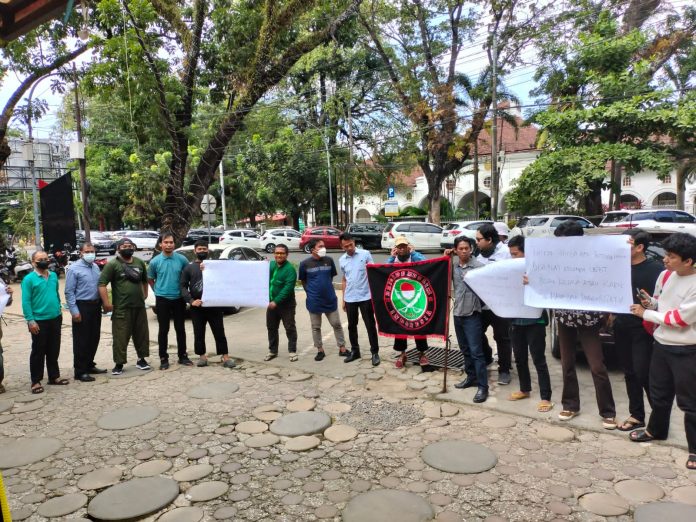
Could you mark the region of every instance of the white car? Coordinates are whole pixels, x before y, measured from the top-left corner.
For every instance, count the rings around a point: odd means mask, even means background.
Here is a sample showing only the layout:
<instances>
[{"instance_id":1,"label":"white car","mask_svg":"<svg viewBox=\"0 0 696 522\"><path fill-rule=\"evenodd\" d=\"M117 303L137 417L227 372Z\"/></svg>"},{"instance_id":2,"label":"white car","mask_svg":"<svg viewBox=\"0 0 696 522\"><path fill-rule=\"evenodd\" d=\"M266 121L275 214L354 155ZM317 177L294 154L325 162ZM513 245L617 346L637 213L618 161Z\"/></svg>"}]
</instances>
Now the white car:
<instances>
[{"instance_id":1,"label":"white car","mask_svg":"<svg viewBox=\"0 0 696 522\"><path fill-rule=\"evenodd\" d=\"M584 229L592 229L596 227L588 220L582 217L571 215L536 215L532 216L526 216L520 219L517 224L510 232L510 237L521 235L525 237L540 237L553 236L556 228L563 222L569 220L576 221Z\"/></svg>"},{"instance_id":2,"label":"white car","mask_svg":"<svg viewBox=\"0 0 696 522\"><path fill-rule=\"evenodd\" d=\"M696 236L696 218L691 214L681 210L661 209L642 209L638 210L623 210L607 212L599 226L604 227L635 228L649 228L653 230L658 230L670 232L685 232Z\"/></svg>"},{"instance_id":3,"label":"white car","mask_svg":"<svg viewBox=\"0 0 696 522\"><path fill-rule=\"evenodd\" d=\"M440 243L441 248L446 249L453 248L455 239L460 236L465 236L475 240L477 229L484 224L492 224L494 221L486 220L478 220L474 221L463 221L453 222L446 225L443 230Z\"/></svg>"},{"instance_id":4,"label":"white car","mask_svg":"<svg viewBox=\"0 0 696 522\"><path fill-rule=\"evenodd\" d=\"M230 245L245 246L256 249L260 249L261 247L259 234L250 229L235 229L226 231L220 236L219 243L221 245Z\"/></svg>"},{"instance_id":5,"label":"white car","mask_svg":"<svg viewBox=\"0 0 696 522\"><path fill-rule=\"evenodd\" d=\"M154 250L158 244L160 235L157 231L129 231L128 233L122 236L131 239L131 240L138 250Z\"/></svg>"},{"instance_id":6,"label":"white car","mask_svg":"<svg viewBox=\"0 0 696 522\"><path fill-rule=\"evenodd\" d=\"M289 250L301 250L300 246L299 246L302 235L299 231L292 229L269 229L260 236L260 248L269 253L273 252L276 245L283 244L287 246Z\"/></svg>"},{"instance_id":7,"label":"white car","mask_svg":"<svg viewBox=\"0 0 696 522\"><path fill-rule=\"evenodd\" d=\"M419 222L394 222L387 224L382 235L381 248L391 250L397 237L404 236L414 248L421 250L437 250L441 249L440 242L443 230L440 226L431 223Z\"/></svg>"}]
</instances>

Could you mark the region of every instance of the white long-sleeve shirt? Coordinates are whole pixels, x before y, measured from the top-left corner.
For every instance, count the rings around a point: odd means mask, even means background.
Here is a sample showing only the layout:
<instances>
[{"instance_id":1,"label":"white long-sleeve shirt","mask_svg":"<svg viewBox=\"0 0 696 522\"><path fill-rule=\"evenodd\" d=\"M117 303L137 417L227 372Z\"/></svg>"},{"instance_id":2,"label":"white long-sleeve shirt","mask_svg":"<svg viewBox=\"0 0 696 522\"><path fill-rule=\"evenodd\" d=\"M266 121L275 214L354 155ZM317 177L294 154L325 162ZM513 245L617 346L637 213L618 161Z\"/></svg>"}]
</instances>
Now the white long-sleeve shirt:
<instances>
[{"instance_id":1,"label":"white long-sleeve shirt","mask_svg":"<svg viewBox=\"0 0 696 522\"><path fill-rule=\"evenodd\" d=\"M654 334L655 339L661 344L670 345L696 345L696 274L685 276L680 276L674 271L663 284L665 271L658 278L655 289L655 294L651 301L651 309L644 312L643 319L659 325Z\"/></svg>"}]
</instances>

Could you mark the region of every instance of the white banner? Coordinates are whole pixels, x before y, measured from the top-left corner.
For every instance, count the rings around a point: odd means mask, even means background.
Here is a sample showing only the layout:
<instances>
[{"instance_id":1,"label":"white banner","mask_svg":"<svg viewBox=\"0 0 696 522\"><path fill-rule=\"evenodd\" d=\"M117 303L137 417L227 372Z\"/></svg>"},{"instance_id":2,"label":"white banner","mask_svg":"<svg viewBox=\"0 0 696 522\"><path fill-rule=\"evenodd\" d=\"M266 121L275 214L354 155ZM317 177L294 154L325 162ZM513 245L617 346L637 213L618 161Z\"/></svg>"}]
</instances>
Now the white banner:
<instances>
[{"instance_id":1,"label":"white banner","mask_svg":"<svg viewBox=\"0 0 696 522\"><path fill-rule=\"evenodd\" d=\"M1 281L0 282L0 314L1 316L4 311L4 310L8 303L10 298L10 294L7 293L5 284Z\"/></svg>"},{"instance_id":2,"label":"white banner","mask_svg":"<svg viewBox=\"0 0 696 522\"><path fill-rule=\"evenodd\" d=\"M524 305L524 293L523 276L525 272L525 259L507 259L490 263L483 267L468 271L465 278L466 282L471 288L497 316L505 318L540 318L543 309ZM453 262L458 262L455 257Z\"/></svg>"},{"instance_id":3,"label":"white banner","mask_svg":"<svg viewBox=\"0 0 696 522\"><path fill-rule=\"evenodd\" d=\"M203 274L203 292L202 299L204 307L228 306L249 307L267 307L269 303L269 265L267 261L257 261L205 260Z\"/></svg>"},{"instance_id":4,"label":"white banner","mask_svg":"<svg viewBox=\"0 0 696 522\"><path fill-rule=\"evenodd\" d=\"M629 313L630 304L633 304L631 282L630 248L627 235L604 236L529 238L525 241L526 266L529 283L525 288L525 304L532 306L559 309L601 311L621 313Z\"/></svg>"}]
</instances>

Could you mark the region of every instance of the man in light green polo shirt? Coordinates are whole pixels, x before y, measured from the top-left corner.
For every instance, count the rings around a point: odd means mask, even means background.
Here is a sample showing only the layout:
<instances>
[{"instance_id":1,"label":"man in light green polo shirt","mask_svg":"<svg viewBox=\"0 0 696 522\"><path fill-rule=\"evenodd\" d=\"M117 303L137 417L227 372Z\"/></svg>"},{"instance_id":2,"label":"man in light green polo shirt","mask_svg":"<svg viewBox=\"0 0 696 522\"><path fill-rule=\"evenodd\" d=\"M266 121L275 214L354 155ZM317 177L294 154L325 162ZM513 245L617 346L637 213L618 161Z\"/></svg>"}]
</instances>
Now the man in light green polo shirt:
<instances>
[{"instance_id":1,"label":"man in light green polo shirt","mask_svg":"<svg viewBox=\"0 0 696 522\"><path fill-rule=\"evenodd\" d=\"M161 243L162 253L151 260L148 269L148 281L155 294L159 329L158 336L159 353L161 364L159 369L164 370L169 369L168 342L168 337L171 319L173 319L176 335L179 364L190 366L194 365L187 355L185 321L186 303L181 294L180 283L182 270L188 265L188 260L181 254L174 252L175 246L175 240L173 234L166 232L161 235Z\"/></svg>"}]
</instances>

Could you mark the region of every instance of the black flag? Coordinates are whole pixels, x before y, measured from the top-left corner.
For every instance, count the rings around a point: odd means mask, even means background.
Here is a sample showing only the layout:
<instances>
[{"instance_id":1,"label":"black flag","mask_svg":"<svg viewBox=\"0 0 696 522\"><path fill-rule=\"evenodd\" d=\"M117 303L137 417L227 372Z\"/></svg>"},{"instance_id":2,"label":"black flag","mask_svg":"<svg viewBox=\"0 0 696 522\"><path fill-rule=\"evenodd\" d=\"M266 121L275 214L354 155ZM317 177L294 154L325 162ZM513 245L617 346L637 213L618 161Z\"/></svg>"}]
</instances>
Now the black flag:
<instances>
[{"instance_id":1,"label":"black flag","mask_svg":"<svg viewBox=\"0 0 696 522\"><path fill-rule=\"evenodd\" d=\"M367 264L368 278L379 334L396 338L420 338L435 337L445 339L448 333L449 307L449 291L451 274L449 257L416 262L392 264Z\"/></svg>"}]
</instances>

